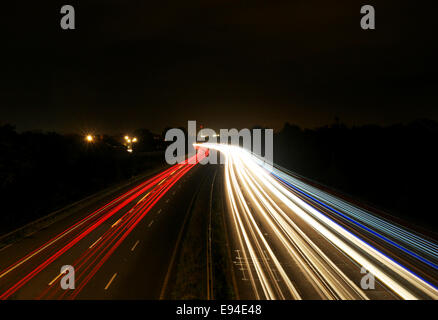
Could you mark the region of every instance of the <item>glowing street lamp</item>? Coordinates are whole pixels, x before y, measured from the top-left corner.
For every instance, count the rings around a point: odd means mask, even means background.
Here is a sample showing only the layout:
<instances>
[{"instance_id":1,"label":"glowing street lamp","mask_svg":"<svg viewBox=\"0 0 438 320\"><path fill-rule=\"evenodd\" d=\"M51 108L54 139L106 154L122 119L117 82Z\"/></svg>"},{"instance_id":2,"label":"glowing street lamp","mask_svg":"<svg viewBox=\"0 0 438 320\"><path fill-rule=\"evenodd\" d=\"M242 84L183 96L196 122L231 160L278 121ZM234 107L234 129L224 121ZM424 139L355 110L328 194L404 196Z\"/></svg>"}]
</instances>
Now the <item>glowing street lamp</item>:
<instances>
[{"instance_id":1,"label":"glowing street lamp","mask_svg":"<svg viewBox=\"0 0 438 320\"><path fill-rule=\"evenodd\" d=\"M88 134L85 138L86 141L91 143L92 142L94 141L94 137L92 135Z\"/></svg>"},{"instance_id":2,"label":"glowing street lamp","mask_svg":"<svg viewBox=\"0 0 438 320\"><path fill-rule=\"evenodd\" d=\"M132 138L127 135L123 138L126 140L125 146L126 144L127 150L127 151L131 153L133 151L132 146L132 144L137 142L139 140L135 137L132 137Z\"/></svg>"}]
</instances>

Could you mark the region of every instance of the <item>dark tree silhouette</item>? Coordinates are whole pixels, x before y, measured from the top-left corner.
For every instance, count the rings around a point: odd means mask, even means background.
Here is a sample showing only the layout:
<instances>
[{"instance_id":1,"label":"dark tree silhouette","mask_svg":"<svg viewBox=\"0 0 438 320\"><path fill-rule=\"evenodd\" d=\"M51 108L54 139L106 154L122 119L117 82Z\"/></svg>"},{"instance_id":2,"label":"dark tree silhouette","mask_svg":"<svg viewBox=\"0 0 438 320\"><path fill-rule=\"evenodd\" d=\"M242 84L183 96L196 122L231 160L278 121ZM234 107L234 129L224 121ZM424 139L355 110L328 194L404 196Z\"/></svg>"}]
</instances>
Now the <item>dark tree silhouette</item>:
<instances>
[{"instance_id":1,"label":"dark tree silhouette","mask_svg":"<svg viewBox=\"0 0 438 320\"><path fill-rule=\"evenodd\" d=\"M274 136L274 162L300 174L372 204L393 214L429 228L436 226L437 220L433 202L436 196L434 185L438 178L438 157L436 152L438 137L438 123L428 120L418 120L408 124L401 124L385 127L371 125L349 128L338 120L332 125L310 130L286 123L280 132Z\"/></svg>"},{"instance_id":2,"label":"dark tree silhouette","mask_svg":"<svg viewBox=\"0 0 438 320\"><path fill-rule=\"evenodd\" d=\"M76 135L62 135L55 133L31 132L17 133L12 125L2 125L0 129L0 192L1 198L0 233L6 232L51 212L68 204L83 198L113 184L127 179L163 162L163 157L139 151L129 154L117 138L103 135L97 136L93 143L84 142L84 137ZM141 145L142 151L157 150L153 142L158 140L151 139L149 131L145 130L138 130L145 142Z\"/></svg>"}]
</instances>

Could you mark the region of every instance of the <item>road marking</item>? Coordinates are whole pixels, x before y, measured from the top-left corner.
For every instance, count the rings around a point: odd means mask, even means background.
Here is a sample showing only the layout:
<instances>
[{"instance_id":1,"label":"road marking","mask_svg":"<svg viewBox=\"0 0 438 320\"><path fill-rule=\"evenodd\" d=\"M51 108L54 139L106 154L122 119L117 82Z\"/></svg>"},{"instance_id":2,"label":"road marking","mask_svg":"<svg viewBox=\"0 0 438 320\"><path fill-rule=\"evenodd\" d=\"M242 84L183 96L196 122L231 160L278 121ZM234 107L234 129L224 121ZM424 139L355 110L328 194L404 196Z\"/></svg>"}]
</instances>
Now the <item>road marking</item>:
<instances>
[{"instance_id":1,"label":"road marking","mask_svg":"<svg viewBox=\"0 0 438 320\"><path fill-rule=\"evenodd\" d=\"M107 290L110 286L116 277L117 275L117 273L115 273L110 280L104 289L105 290Z\"/></svg>"},{"instance_id":2,"label":"road marking","mask_svg":"<svg viewBox=\"0 0 438 320\"><path fill-rule=\"evenodd\" d=\"M132 253L134 251L136 247L139 243L140 242L138 239L137 241L131 249Z\"/></svg>"},{"instance_id":3,"label":"road marking","mask_svg":"<svg viewBox=\"0 0 438 320\"><path fill-rule=\"evenodd\" d=\"M61 239L81 226L95 216L103 211L109 206L112 204L110 203L103 207L93 214L89 216L80 223L79 223L74 227L67 231L63 233L30 255L9 269L0 274L0 279L7 275L9 273L17 268L47 248L60 239ZM118 201L119 203L121 199L127 198L126 197L126 196L122 198Z\"/></svg>"},{"instance_id":4,"label":"road marking","mask_svg":"<svg viewBox=\"0 0 438 320\"><path fill-rule=\"evenodd\" d=\"M102 238L102 236L96 240L89 248L90 249L92 249Z\"/></svg>"},{"instance_id":5,"label":"road marking","mask_svg":"<svg viewBox=\"0 0 438 320\"><path fill-rule=\"evenodd\" d=\"M247 281L250 280L246 277L244 264L241 262L238 263L236 262L235 261L236 265L240 265L242 267L238 270L242 271L243 276L242 280L245 281ZM233 251L237 252L236 260L237 258L240 262L241 261L244 259L241 257L240 250L236 249Z\"/></svg>"},{"instance_id":6,"label":"road marking","mask_svg":"<svg viewBox=\"0 0 438 320\"><path fill-rule=\"evenodd\" d=\"M0 249L0 252L12 246L14 244L9 244Z\"/></svg>"},{"instance_id":7,"label":"road marking","mask_svg":"<svg viewBox=\"0 0 438 320\"><path fill-rule=\"evenodd\" d=\"M167 204L169 201L169 199L167 199L166 202Z\"/></svg>"},{"instance_id":8,"label":"road marking","mask_svg":"<svg viewBox=\"0 0 438 320\"><path fill-rule=\"evenodd\" d=\"M153 220L149 223L148 227L151 227L152 223L153 225L154 220Z\"/></svg>"},{"instance_id":9,"label":"road marking","mask_svg":"<svg viewBox=\"0 0 438 320\"><path fill-rule=\"evenodd\" d=\"M183 231L186 227L189 216L189 213L193 205L196 196L199 192L200 187L199 186L197 192L193 195L188 208L185 214L184 220L175 245L171 258L166 274L163 285L162 286L159 299L163 300L165 295L168 282L170 277L170 273L173 267L176 257L177 249L179 248L181 240L183 235Z\"/></svg>"},{"instance_id":10,"label":"road marking","mask_svg":"<svg viewBox=\"0 0 438 320\"><path fill-rule=\"evenodd\" d=\"M158 185L158 186L162 184L166 179L166 178L162 180Z\"/></svg>"},{"instance_id":11,"label":"road marking","mask_svg":"<svg viewBox=\"0 0 438 320\"><path fill-rule=\"evenodd\" d=\"M50 286L55 282L63 275L67 272L63 272L65 273L61 273L52 280L48 285Z\"/></svg>"},{"instance_id":12,"label":"road marking","mask_svg":"<svg viewBox=\"0 0 438 320\"><path fill-rule=\"evenodd\" d=\"M163 209L159 209L157 213L158 214L160 214L162 210Z\"/></svg>"}]
</instances>

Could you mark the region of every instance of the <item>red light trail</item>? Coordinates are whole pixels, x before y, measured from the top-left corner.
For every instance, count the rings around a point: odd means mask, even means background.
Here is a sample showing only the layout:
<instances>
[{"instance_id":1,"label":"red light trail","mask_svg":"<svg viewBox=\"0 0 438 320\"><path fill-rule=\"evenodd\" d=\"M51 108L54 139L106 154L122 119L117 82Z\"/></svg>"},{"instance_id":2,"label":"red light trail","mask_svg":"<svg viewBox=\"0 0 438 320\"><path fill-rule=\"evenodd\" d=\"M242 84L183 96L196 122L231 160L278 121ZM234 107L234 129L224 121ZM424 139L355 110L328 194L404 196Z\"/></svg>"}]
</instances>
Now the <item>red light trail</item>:
<instances>
[{"instance_id":1,"label":"red light trail","mask_svg":"<svg viewBox=\"0 0 438 320\"><path fill-rule=\"evenodd\" d=\"M183 163L174 165L113 200L74 224L70 227L4 270L0 274L0 280L10 274L29 269L29 264L38 258L43 259L41 263L0 295L1 300L7 299L24 286L34 277L104 223L131 204L138 198L146 193L132 208L125 213L90 247L72 264L75 268L77 286L73 292L64 291L55 284L61 280L59 276L39 295L38 299L46 298L50 299L59 298L65 298L74 299L127 237L154 206L174 185L180 179L205 157L205 151L201 149L195 157L195 164L190 164L188 159Z\"/></svg>"}]
</instances>

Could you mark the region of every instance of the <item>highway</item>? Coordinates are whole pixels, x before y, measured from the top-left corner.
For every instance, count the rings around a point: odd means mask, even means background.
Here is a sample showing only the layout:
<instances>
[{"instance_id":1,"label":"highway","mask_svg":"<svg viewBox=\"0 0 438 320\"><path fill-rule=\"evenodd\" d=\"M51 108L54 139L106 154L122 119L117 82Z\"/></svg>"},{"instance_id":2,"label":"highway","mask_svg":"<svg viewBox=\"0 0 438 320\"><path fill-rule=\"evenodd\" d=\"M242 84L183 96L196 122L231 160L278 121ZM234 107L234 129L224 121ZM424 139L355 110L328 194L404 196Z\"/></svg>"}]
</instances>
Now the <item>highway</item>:
<instances>
[{"instance_id":1,"label":"highway","mask_svg":"<svg viewBox=\"0 0 438 320\"><path fill-rule=\"evenodd\" d=\"M207 168L196 164L204 155L199 153L195 164L183 163L177 164L115 196L104 205L92 211L82 210L30 236L1 249L0 254L0 299L159 299L171 261L172 255L178 245L177 241L185 220L188 206ZM75 290L63 290L59 284L64 274L60 274L63 265L72 265L75 270Z\"/></svg>"},{"instance_id":2,"label":"highway","mask_svg":"<svg viewBox=\"0 0 438 320\"><path fill-rule=\"evenodd\" d=\"M214 295L213 255L219 251L212 245L212 200L216 192L223 200L222 218L225 223L226 245L231 271L234 294L239 299L297 300L304 299L352 300L385 299L438 299L438 246L435 240L427 237L406 226L377 215L315 186L283 168L269 166L261 159L239 147L207 143L202 145L194 163L186 162L174 165L142 182L131 185L107 197L98 205L84 208L44 229L0 249L0 299L161 299L170 297L174 280L175 258L193 205L197 207L198 214L205 214L203 226L191 226L205 228L206 248L199 260L200 266L206 258L205 295L199 298L211 299ZM75 290L62 290L60 283L62 278L61 269L63 265L72 265L75 271ZM225 164L219 167L198 164L207 154L206 149L216 149L225 155Z\"/></svg>"},{"instance_id":3,"label":"highway","mask_svg":"<svg viewBox=\"0 0 438 320\"><path fill-rule=\"evenodd\" d=\"M259 158L238 147L206 143L201 145L222 152L226 158L224 177L225 194L228 210L226 214L236 282L236 290L240 299L409 299L438 299L436 260L437 243L402 226L393 224L310 185L282 170L268 166ZM368 286L370 275L375 279L374 288Z\"/></svg>"}]
</instances>

